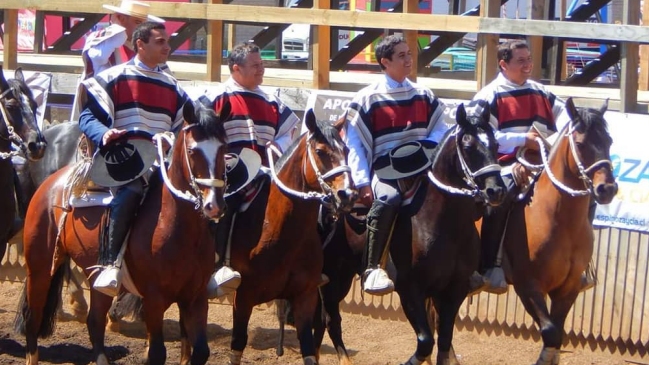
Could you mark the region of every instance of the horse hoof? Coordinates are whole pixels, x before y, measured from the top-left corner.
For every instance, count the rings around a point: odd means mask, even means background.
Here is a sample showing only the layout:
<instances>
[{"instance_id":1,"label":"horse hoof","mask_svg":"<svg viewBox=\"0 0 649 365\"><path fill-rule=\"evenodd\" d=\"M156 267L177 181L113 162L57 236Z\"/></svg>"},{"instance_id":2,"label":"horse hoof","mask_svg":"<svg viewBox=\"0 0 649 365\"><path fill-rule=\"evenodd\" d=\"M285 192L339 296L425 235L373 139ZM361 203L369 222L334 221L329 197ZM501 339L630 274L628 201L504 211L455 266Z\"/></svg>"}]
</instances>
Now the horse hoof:
<instances>
[{"instance_id":1,"label":"horse hoof","mask_svg":"<svg viewBox=\"0 0 649 365\"><path fill-rule=\"evenodd\" d=\"M96 364L99 365L110 365L110 364L105 355L106 354L100 354L97 359Z\"/></svg>"}]
</instances>

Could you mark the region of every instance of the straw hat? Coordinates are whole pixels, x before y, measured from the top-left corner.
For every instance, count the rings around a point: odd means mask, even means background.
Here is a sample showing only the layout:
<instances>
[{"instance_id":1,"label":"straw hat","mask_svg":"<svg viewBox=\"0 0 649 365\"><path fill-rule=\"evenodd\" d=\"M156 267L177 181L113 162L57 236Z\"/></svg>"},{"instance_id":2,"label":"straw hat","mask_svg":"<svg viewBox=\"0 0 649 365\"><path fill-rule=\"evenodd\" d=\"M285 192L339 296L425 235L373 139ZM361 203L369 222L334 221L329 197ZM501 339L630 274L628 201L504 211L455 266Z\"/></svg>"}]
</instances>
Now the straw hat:
<instances>
[{"instance_id":1,"label":"straw hat","mask_svg":"<svg viewBox=\"0 0 649 365\"><path fill-rule=\"evenodd\" d=\"M103 7L114 12L126 15L149 20L150 21L161 23L165 23L164 19L148 14L150 5L142 2L126 0L122 0L122 1L119 7L107 4L103 5Z\"/></svg>"}]
</instances>

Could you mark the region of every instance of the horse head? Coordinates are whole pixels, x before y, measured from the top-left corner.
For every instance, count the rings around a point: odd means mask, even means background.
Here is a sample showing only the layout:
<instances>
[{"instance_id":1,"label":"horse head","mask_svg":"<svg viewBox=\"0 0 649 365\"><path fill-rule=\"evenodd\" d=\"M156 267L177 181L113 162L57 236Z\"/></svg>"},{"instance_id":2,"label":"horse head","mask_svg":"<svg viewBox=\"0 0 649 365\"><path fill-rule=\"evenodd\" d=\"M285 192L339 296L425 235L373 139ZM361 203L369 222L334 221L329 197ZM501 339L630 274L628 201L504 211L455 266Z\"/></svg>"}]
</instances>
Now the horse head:
<instances>
[{"instance_id":1,"label":"horse head","mask_svg":"<svg viewBox=\"0 0 649 365\"><path fill-rule=\"evenodd\" d=\"M184 181L183 187L188 185L190 193L186 199L196 204L196 209L201 209L203 215L210 219L217 220L223 215L225 204L223 196L225 188L225 182L223 178L225 174L225 155L227 147L226 138L223 122L230 114L230 103L226 102L218 115L212 109L188 100L183 106L183 115L185 122L174 144L173 161L171 167L182 165L182 169L173 169L183 174L178 180ZM178 181L173 182L180 185Z\"/></svg>"},{"instance_id":2,"label":"horse head","mask_svg":"<svg viewBox=\"0 0 649 365\"><path fill-rule=\"evenodd\" d=\"M350 171L347 162L347 156L348 150L341 137L340 132L345 122L345 118L341 118L334 124L317 120L313 110L308 110L305 119L305 124L308 130L306 138L306 153L310 161L307 165L311 167L305 170L305 179L308 186L314 189L322 190L325 195L324 203L333 205L333 209L339 213L348 213L359 195L352 181Z\"/></svg>"},{"instance_id":3,"label":"horse head","mask_svg":"<svg viewBox=\"0 0 649 365\"><path fill-rule=\"evenodd\" d=\"M613 174L613 168L610 156L610 148L612 144L612 139L607 129L607 123L604 116L608 106L608 99L599 109L587 108L576 108L571 98L566 99L566 108L571 120L567 134L573 158L569 160L570 169L585 183L594 199L600 204L609 204L617 193L618 187Z\"/></svg>"},{"instance_id":4,"label":"horse head","mask_svg":"<svg viewBox=\"0 0 649 365\"><path fill-rule=\"evenodd\" d=\"M18 146L28 159L33 160L37 160L43 157L47 144L37 125L36 116L37 105L30 90L27 85L21 69L17 68L13 79L5 79L0 66L0 118L3 120L0 123L0 139L13 143Z\"/></svg>"},{"instance_id":5,"label":"horse head","mask_svg":"<svg viewBox=\"0 0 649 365\"><path fill-rule=\"evenodd\" d=\"M497 144L492 127L489 122L491 112L487 104L481 115L467 114L464 105L460 104L456 111L456 119L457 125L456 130L451 134L455 134L457 150L457 156L460 163L460 175L473 189L477 190L486 203L496 206L502 203L506 190L500 174L500 167L497 160Z\"/></svg>"}]
</instances>

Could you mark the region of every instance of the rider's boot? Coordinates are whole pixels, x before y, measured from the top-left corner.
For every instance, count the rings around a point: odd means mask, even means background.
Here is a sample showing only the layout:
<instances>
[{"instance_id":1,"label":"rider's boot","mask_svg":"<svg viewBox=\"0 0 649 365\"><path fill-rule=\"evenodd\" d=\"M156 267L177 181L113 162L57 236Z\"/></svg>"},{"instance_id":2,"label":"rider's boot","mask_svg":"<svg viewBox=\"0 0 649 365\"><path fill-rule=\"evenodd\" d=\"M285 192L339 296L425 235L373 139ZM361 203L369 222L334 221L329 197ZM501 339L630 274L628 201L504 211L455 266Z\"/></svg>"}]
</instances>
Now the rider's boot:
<instances>
[{"instance_id":1,"label":"rider's boot","mask_svg":"<svg viewBox=\"0 0 649 365\"><path fill-rule=\"evenodd\" d=\"M372 206L367 215L367 267L365 273L363 274L364 280L363 288L366 293L374 295L384 295L390 293L394 290L394 284L384 269L380 267L382 257L386 249L391 233L394 221L398 213L399 207L395 207L387 204L377 199L373 201Z\"/></svg>"},{"instance_id":2,"label":"rider's boot","mask_svg":"<svg viewBox=\"0 0 649 365\"><path fill-rule=\"evenodd\" d=\"M503 236L507 223L508 207L503 206L491 207L487 209L488 213L484 215L481 231L481 261L483 265L484 281L486 284L482 289L490 293L497 294L502 294L508 291L508 287L502 267L498 264L496 265L497 258ZM475 287L469 290L475 292Z\"/></svg>"},{"instance_id":3,"label":"rider's boot","mask_svg":"<svg viewBox=\"0 0 649 365\"><path fill-rule=\"evenodd\" d=\"M239 286L241 282L241 277L240 273L234 270L225 263L227 249L230 244L231 232L237 207L232 204L228 204L228 208L223 216L216 225L215 230L215 243L218 256L218 260L222 265L211 277L207 287L208 293L208 298L212 299L226 295L235 291Z\"/></svg>"}]
</instances>

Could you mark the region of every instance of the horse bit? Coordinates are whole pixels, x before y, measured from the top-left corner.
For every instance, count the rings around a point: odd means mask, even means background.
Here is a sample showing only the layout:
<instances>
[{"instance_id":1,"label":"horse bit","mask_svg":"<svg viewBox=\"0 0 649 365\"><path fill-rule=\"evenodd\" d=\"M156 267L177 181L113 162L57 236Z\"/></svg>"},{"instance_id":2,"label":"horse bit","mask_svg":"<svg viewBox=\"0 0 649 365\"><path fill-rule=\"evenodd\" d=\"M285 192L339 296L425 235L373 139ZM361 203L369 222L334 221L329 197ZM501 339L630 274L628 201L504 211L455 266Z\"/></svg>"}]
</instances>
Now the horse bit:
<instances>
[{"instance_id":1,"label":"horse bit","mask_svg":"<svg viewBox=\"0 0 649 365\"><path fill-rule=\"evenodd\" d=\"M331 178L339 175L351 173L350 167L344 163L323 174L319 170L310 148L309 143L313 137L313 133L309 133L306 140L307 155L323 193L314 191L304 192L295 190L285 185L278 177L278 173L274 168L275 163L274 159L274 155L281 156L281 152L274 144L269 144L266 150L270 168L270 172L273 180L282 191L290 195L306 200L320 200L323 205L330 208L334 206L335 198L333 189L326 181Z\"/></svg>"},{"instance_id":2,"label":"horse bit","mask_svg":"<svg viewBox=\"0 0 649 365\"><path fill-rule=\"evenodd\" d=\"M165 184L172 194L187 201L195 204L195 209L198 210L202 205L202 194L199 186L218 188L222 188L226 186L226 179L196 178L193 174L187 152L186 139L183 139L183 143L186 167L189 172L189 183L194 193L187 191L182 191L174 187L172 183L168 178L167 169L165 165L165 155L163 149L162 139L168 142L173 147L175 139L173 133L168 132L158 133L153 137L156 141L158 152L158 156L162 178ZM190 124L181 130L186 134L188 130L198 125Z\"/></svg>"},{"instance_id":3,"label":"horse bit","mask_svg":"<svg viewBox=\"0 0 649 365\"><path fill-rule=\"evenodd\" d=\"M22 139L15 131L9 120L5 105L1 101L6 100L6 96L11 92L15 90L12 86L0 94L0 109L0 113L7 129L7 136L0 135L0 138L10 142L19 146L20 150L13 150L9 152L0 152L0 160L9 159L14 156L18 155L22 152L23 154L27 155L27 147Z\"/></svg>"},{"instance_id":4,"label":"horse bit","mask_svg":"<svg viewBox=\"0 0 649 365\"><path fill-rule=\"evenodd\" d=\"M455 195L461 195L474 197L478 196L482 196L483 199L488 200L488 198L484 195L475 181L476 178L489 173L501 171L501 166L498 164L490 164L485 166L474 172L469 167L460 148L460 143L457 142L457 137L462 128L458 125L448 138L443 141L442 145L437 148L440 152L448 142L451 136L456 136L456 147L459 161L464 175L463 179L470 189L464 188L458 188L447 185L441 182L434 174L434 170L439 160L439 152L436 154L432 164L427 173L429 178L433 184L442 190Z\"/></svg>"}]
</instances>

